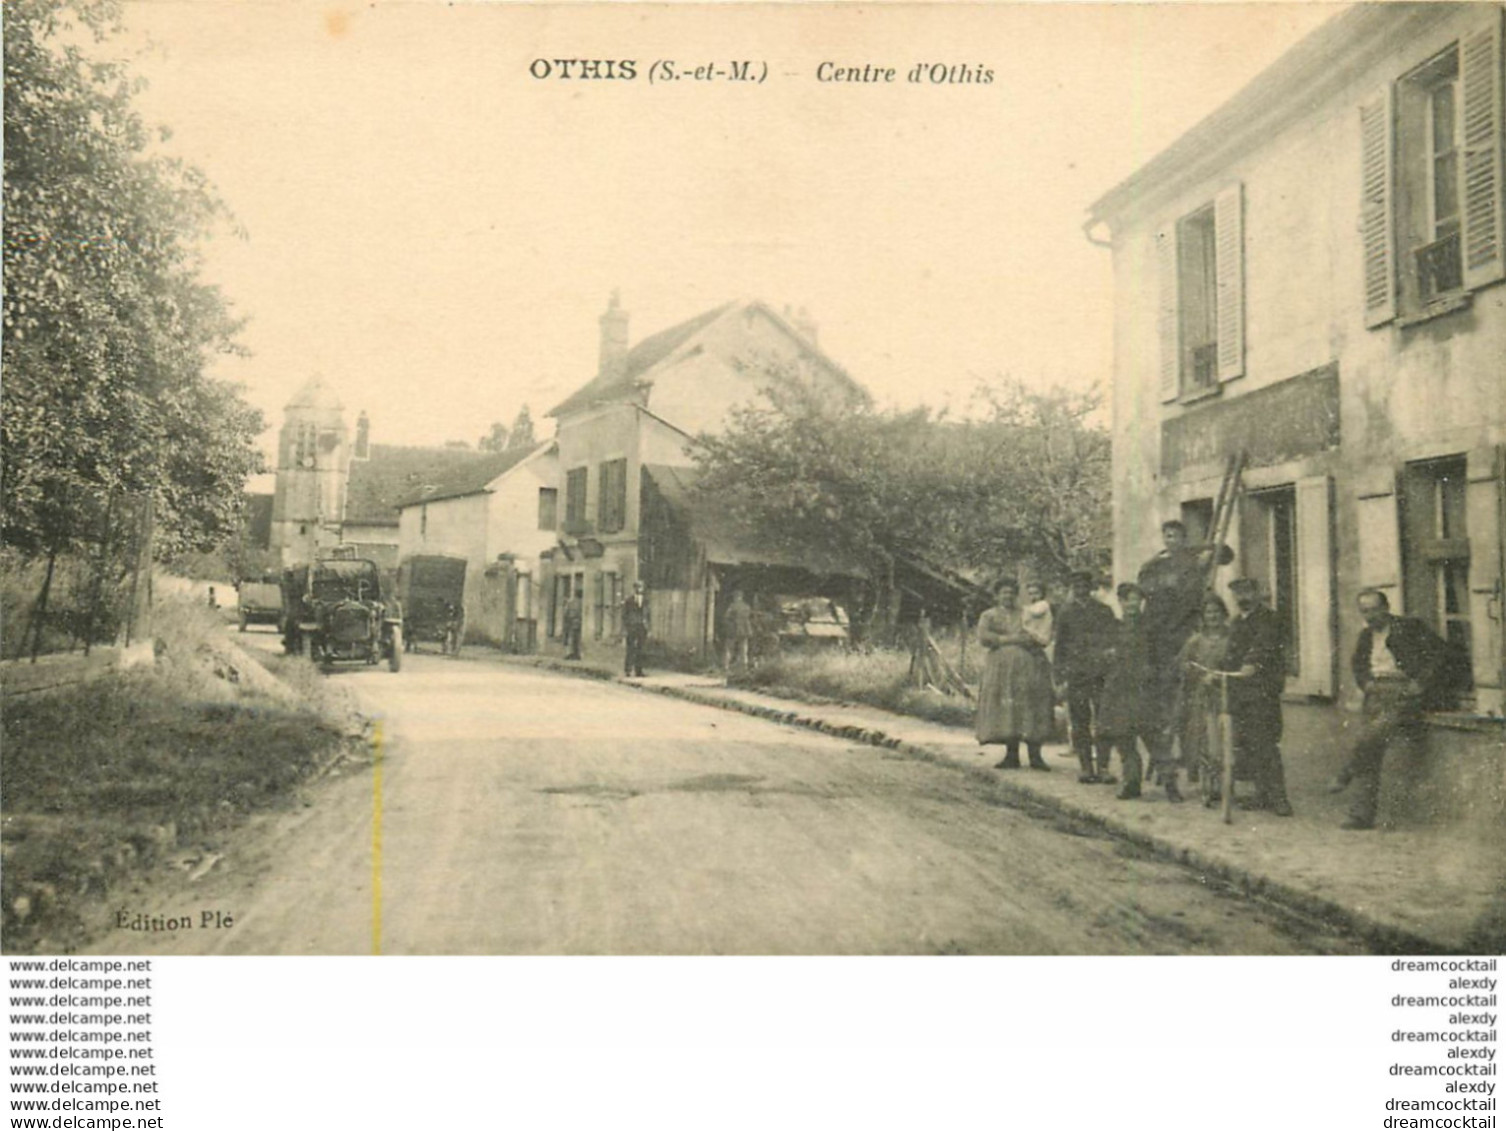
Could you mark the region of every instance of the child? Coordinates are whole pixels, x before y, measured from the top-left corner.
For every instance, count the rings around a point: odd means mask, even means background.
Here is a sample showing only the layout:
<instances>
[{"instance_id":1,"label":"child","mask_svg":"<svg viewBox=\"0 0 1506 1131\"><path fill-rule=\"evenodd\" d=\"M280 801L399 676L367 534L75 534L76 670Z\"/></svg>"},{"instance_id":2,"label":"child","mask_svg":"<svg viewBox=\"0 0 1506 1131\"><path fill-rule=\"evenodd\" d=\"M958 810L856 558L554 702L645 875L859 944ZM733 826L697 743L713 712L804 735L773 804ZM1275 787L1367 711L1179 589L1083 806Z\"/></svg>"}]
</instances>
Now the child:
<instances>
[{"instance_id":1,"label":"child","mask_svg":"<svg viewBox=\"0 0 1506 1131\"><path fill-rule=\"evenodd\" d=\"M1045 595L1045 589L1038 581L1025 584L1025 602L1022 614L1022 627L1044 650L1052 643L1054 632L1054 614L1051 606Z\"/></svg>"}]
</instances>

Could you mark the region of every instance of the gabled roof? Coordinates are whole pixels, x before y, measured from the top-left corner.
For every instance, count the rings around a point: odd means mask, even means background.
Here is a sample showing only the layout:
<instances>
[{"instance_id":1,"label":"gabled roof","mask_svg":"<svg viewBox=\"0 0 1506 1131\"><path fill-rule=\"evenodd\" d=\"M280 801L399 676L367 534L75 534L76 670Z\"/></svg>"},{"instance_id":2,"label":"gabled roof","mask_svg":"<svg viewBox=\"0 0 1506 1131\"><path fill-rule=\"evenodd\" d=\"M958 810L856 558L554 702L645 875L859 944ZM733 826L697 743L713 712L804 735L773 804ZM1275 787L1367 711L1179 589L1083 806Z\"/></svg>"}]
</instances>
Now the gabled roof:
<instances>
[{"instance_id":1,"label":"gabled roof","mask_svg":"<svg viewBox=\"0 0 1506 1131\"><path fill-rule=\"evenodd\" d=\"M399 503L437 485L447 477L490 457L468 449L448 448L405 447L390 445L371 445L368 459L351 461L349 474L344 521L348 524L379 526L397 526Z\"/></svg>"},{"instance_id":2,"label":"gabled roof","mask_svg":"<svg viewBox=\"0 0 1506 1131\"><path fill-rule=\"evenodd\" d=\"M811 549L795 549L769 544L741 526L726 510L695 490L701 473L696 468L661 464L645 464L643 470L668 505L687 522L692 538L703 548L708 563L720 565L755 565L787 567L823 575L865 576L866 572L860 565Z\"/></svg>"},{"instance_id":3,"label":"gabled roof","mask_svg":"<svg viewBox=\"0 0 1506 1131\"><path fill-rule=\"evenodd\" d=\"M305 408L331 409L338 410L343 408L339 397L321 375L315 375L305 382L286 405L284 409Z\"/></svg>"},{"instance_id":4,"label":"gabled roof","mask_svg":"<svg viewBox=\"0 0 1506 1131\"><path fill-rule=\"evenodd\" d=\"M626 400L642 402L638 385L645 375L704 330L735 308L761 312L803 346L833 373L844 379L858 396L867 402L868 393L797 330L765 303L754 301L730 302L646 338L628 351L623 365L615 372L599 374L548 412L547 416L556 417L601 403Z\"/></svg>"},{"instance_id":5,"label":"gabled roof","mask_svg":"<svg viewBox=\"0 0 1506 1131\"><path fill-rule=\"evenodd\" d=\"M647 371L672 353L696 334L714 322L734 304L728 303L650 336L629 350L619 371L600 374L545 414L552 417L605 401L620 399L633 392L638 379Z\"/></svg>"},{"instance_id":6,"label":"gabled roof","mask_svg":"<svg viewBox=\"0 0 1506 1131\"><path fill-rule=\"evenodd\" d=\"M534 456L555 448L554 441L550 440L535 445L513 449L498 453L486 453L474 456L473 462L453 467L419 490L400 500L397 505L399 509L440 500L462 497L485 492L496 478Z\"/></svg>"}]
</instances>

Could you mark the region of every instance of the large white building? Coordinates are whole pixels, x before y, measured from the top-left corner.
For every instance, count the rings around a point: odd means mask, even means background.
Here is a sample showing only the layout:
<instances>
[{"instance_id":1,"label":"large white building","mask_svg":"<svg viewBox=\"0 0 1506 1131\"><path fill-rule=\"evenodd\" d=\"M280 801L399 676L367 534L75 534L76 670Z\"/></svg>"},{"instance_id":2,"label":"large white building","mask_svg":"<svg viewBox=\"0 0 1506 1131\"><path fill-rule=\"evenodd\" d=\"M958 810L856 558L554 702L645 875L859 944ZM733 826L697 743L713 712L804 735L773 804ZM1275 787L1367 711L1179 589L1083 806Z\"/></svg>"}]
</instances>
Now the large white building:
<instances>
[{"instance_id":1,"label":"large white building","mask_svg":"<svg viewBox=\"0 0 1506 1131\"><path fill-rule=\"evenodd\" d=\"M1484 749L1489 760L1457 765L1460 787L1500 803L1506 772L1500 725L1503 681L1503 447L1506 443L1506 228L1503 216L1502 8L1495 4L1359 4L1321 27L1191 131L1095 203L1090 231L1112 245L1116 295L1113 401L1115 573L1128 578L1159 546L1159 522L1177 516L1204 535L1228 454L1247 452L1246 492L1234 517L1235 570L1261 579L1289 634L1289 699L1328 708L1358 699L1347 664L1360 625L1355 595L1372 585L1452 642L1474 677L1454 714L1436 717L1437 749ZM1335 729L1322 757L1341 758L1344 745Z\"/></svg>"}]
</instances>

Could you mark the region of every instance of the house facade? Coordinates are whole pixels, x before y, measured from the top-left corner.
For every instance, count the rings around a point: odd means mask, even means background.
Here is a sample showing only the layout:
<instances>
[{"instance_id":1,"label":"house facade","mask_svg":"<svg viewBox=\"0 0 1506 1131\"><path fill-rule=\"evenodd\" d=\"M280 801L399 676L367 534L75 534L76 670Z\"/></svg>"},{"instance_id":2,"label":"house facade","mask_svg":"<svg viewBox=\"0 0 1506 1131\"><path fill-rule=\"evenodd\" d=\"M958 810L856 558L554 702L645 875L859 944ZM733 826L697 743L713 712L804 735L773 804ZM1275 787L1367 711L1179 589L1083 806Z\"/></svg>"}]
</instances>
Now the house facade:
<instances>
[{"instance_id":1,"label":"house facade","mask_svg":"<svg viewBox=\"0 0 1506 1131\"><path fill-rule=\"evenodd\" d=\"M468 562L466 596L467 633L474 639L520 651L531 651L536 641L537 625L545 597L540 555L554 547L558 536L558 462L556 445L551 441L484 457L447 475L442 481L398 505L398 560L434 554L463 558Z\"/></svg>"},{"instance_id":2,"label":"house facade","mask_svg":"<svg viewBox=\"0 0 1506 1131\"><path fill-rule=\"evenodd\" d=\"M1288 633L1289 699L1337 707L1358 701L1347 660L1360 626L1355 596L1369 586L1386 592L1394 610L1421 618L1454 644L1474 684L1460 700L1461 716L1499 719L1503 711L1503 447L1506 441L1506 253L1502 159L1502 9L1495 4L1360 4L1321 27L1194 129L1094 204L1088 232L1112 247L1116 291L1114 395L1114 572L1128 578L1160 547L1159 522L1182 517L1195 540L1206 538L1227 457L1244 451L1248 464L1228 539L1238 557L1222 581L1241 573L1259 579ZM1499 752L1499 728L1483 730Z\"/></svg>"},{"instance_id":3,"label":"house facade","mask_svg":"<svg viewBox=\"0 0 1506 1131\"><path fill-rule=\"evenodd\" d=\"M559 610L571 589L583 596L586 637L602 639L619 634L618 609L634 581L643 577L641 530L644 470L647 465L689 466L695 436L722 430L733 408L755 402L773 380L800 380L823 395L847 401L866 400L866 393L816 347L813 327L798 317L785 317L759 301L735 302L713 309L628 346L628 316L615 294L601 319L598 374L547 414L556 419L559 473L560 538L556 549L547 559L552 582L544 621L551 636L560 632ZM693 592L660 591L651 603L654 637L675 649L704 651L714 627L715 592L702 587Z\"/></svg>"}]
</instances>

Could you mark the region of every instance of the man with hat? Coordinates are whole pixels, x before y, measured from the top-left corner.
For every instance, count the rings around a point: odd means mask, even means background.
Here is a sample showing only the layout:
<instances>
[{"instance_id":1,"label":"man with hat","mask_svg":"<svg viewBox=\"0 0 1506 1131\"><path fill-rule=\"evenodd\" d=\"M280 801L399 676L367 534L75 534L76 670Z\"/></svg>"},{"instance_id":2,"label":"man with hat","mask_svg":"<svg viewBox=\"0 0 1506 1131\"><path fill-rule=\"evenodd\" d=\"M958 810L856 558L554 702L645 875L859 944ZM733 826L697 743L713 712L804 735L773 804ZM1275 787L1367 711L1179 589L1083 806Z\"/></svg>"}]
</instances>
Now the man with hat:
<instances>
[{"instance_id":1,"label":"man with hat","mask_svg":"<svg viewBox=\"0 0 1506 1131\"><path fill-rule=\"evenodd\" d=\"M640 580L634 582L633 591L624 601L622 609L622 626L625 644L624 675L630 677L643 677L643 653L649 630L649 612L644 583Z\"/></svg>"},{"instance_id":2,"label":"man with hat","mask_svg":"<svg viewBox=\"0 0 1506 1131\"><path fill-rule=\"evenodd\" d=\"M1103 726L1101 701L1111 653L1115 646L1119 627L1113 611L1093 597L1094 575L1088 571L1075 571L1070 577L1070 598L1057 615L1054 663L1055 673L1064 690L1068 713L1072 746L1080 765L1079 780L1087 784L1102 780L1093 760L1096 745L1098 765L1106 774L1110 759L1110 743Z\"/></svg>"},{"instance_id":3,"label":"man with hat","mask_svg":"<svg viewBox=\"0 0 1506 1131\"><path fill-rule=\"evenodd\" d=\"M1184 646L1199 626L1210 561L1214 556L1212 547L1190 547L1187 528L1181 520L1171 519L1161 523L1164 548L1142 566L1138 575L1138 586L1144 593L1144 619L1149 651L1148 659L1153 675L1152 701L1155 712L1148 725L1147 742L1153 747L1153 761L1160 766L1171 764L1175 719L1173 709L1182 675L1179 657ZM1224 546L1216 556L1220 565L1233 561L1233 554Z\"/></svg>"},{"instance_id":4,"label":"man with hat","mask_svg":"<svg viewBox=\"0 0 1506 1131\"><path fill-rule=\"evenodd\" d=\"M1251 578L1238 578L1228 583L1238 611L1230 627L1228 650L1222 670L1235 674L1229 685L1229 707L1234 729L1236 763L1255 784L1255 798L1245 807L1268 810L1281 818L1293 815L1286 791L1280 746L1283 724L1281 697L1286 678L1285 647L1279 618L1261 600L1259 583Z\"/></svg>"}]
</instances>

